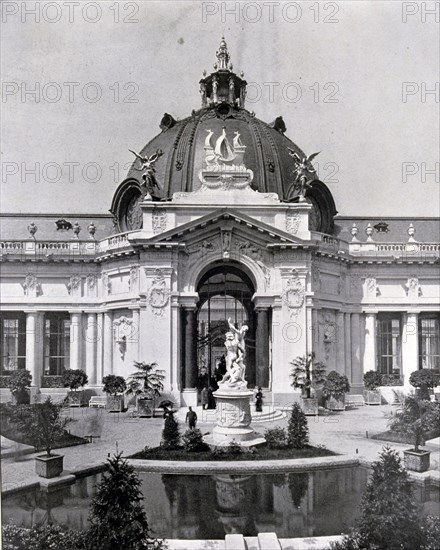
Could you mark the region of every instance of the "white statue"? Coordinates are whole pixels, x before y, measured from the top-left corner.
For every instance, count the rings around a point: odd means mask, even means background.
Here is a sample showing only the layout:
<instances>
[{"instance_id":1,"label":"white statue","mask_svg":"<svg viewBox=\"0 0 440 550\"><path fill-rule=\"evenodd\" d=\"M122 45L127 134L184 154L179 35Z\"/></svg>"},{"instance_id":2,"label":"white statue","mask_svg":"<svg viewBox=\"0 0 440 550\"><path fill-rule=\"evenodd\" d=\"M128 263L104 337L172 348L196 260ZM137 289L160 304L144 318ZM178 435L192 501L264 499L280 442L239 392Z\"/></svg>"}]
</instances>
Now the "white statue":
<instances>
[{"instance_id":1,"label":"white statue","mask_svg":"<svg viewBox=\"0 0 440 550\"><path fill-rule=\"evenodd\" d=\"M220 384L229 387L246 387L245 374L245 366L244 362L245 352L245 336L248 330L248 326L244 325L238 330L234 325L229 317L228 324L231 330L226 333L225 347L226 349L226 372Z\"/></svg>"}]
</instances>

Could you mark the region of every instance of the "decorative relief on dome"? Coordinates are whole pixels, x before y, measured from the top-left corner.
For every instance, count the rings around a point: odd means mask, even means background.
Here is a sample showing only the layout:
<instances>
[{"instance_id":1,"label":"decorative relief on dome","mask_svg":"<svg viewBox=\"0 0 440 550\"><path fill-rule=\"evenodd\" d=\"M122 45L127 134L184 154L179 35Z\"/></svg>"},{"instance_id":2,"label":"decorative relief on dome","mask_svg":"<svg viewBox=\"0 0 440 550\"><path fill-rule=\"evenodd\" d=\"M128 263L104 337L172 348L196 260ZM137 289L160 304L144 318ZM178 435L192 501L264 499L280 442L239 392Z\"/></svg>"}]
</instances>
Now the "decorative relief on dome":
<instances>
[{"instance_id":1,"label":"decorative relief on dome","mask_svg":"<svg viewBox=\"0 0 440 550\"><path fill-rule=\"evenodd\" d=\"M41 286L36 275L29 273L25 278L24 282L22 285L24 292L25 296L29 296L36 297L40 296L42 293Z\"/></svg>"},{"instance_id":2,"label":"decorative relief on dome","mask_svg":"<svg viewBox=\"0 0 440 550\"><path fill-rule=\"evenodd\" d=\"M167 214L165 209L155 207L152 212L152 227L154 235L163 233L167 227Z\"/></svg>"},{"instance_id":3,"label":"decorative relief on dome","mask_svg":"<svg viewBox=\"0 0 440 550\"><path fill-rule=\"evenodd\" d=\"M286 286L282 294L283 301L289 309L290 315L292 317L296 317L299 313L304 303L305 297L305 290L302 282L298 275L297 271L293 268L291 275L287 281Z\"/></svg>"},{"instance_id":4,"label":"decorative relief on dome","mask_svg":"<svg viewBox=\"0 0 440 550\"><path fill-rule=\"evenodd\" d=\"M170 289L169 289L164 275L160 269L155 269L151 285L147 295L147 302L155 316L162 317L164 314L165 308L168 304L170 300ZM145 271L148 276L148 267Z\"/></svg>"},{"instance_id":5,"label":"decorative relief on dome","mask_svg":"<svg viewBox=\"0 0 440 550\"><path fill-rule=\"evenodd\" d=\"M135 195L130 201L127 207L126 214L126 223L128 230L136 230L142 228L142 222L143 218L141 209L142 197L141 195Z\"/></svg>"},{"instance_id":6,"label":"decorative relief on dome","mask_svg":"<svg viewBox=\"0 0 440 550\"><path fill-rule=\"evenodd\" d=\"M298 231L300 223L300 217L298 213L293 213L295 212L288 211L286 214L286 231L291 234L296 235Z\"/></svg>"},{"instance_id":7,"label":"decorative relief on dome","mask_svg":"<svg viewBox=\"0 0 440 550\"><path fill-rule=\"evenodd\" d=\"M228 139L225 128L223 128L222 133L217 139L214 147L211 141L213 134L213 130L207 130L208 134L206 137L204 146L205 154L205 158L203 168L199 172L199 178L205 189L218 189L220 188L224 190L245 188L249 186L253 179L253 172L244 165L243 158L247 147L242 143L239 132L235 131L232 146Z\"/></svg>"}]
</instances>

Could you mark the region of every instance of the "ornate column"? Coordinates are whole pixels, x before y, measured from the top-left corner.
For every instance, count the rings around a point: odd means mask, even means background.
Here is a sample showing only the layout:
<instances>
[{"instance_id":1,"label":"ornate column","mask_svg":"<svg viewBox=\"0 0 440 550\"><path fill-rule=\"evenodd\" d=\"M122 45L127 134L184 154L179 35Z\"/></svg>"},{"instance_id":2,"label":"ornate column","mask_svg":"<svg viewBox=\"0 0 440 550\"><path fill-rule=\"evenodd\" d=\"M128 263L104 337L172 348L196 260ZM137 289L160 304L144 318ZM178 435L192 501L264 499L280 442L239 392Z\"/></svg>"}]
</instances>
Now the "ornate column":
<instances>
[{"instance_id":1,"label":"ornate column","mask_svg":"<svg viewBox=\"0 0 440 550\"><path fill-rule=\"evenodd\" d=\"M39 363L37 355L40 342L38 342L38 323L40 319L39 313L35 311L26 311L26 369L29 370L32 376L32 387L40 387L41 383L41 373L37 363Z\"/></svg>"},{"instance_id":2,"label":"ornate column","mask_svg":"<svg viewBox=\"0 0 440 550\"><path fill-rule=\"evenodd\" d=\"M97 330L96 313L88 312L87 315L86 342L86 371L88 378L88 385L97 385L97 365L96 358Z\"/></svg>"},{"instance_id":3,"label":"ornate column","mask_svg":"<svg viewBox=\"0 0 440 550\"><path fill-rule=\"evenodd\" d=\"M351 355L352 377L352 385L355 388L362 388L362 375L360 351L360 313L351 313Z\"/></svg>"},{"instance_id":4,"label":"ornate column","mask_svg":"<svg viewBox=\"0 0 440 550\"><path fill-rule=\"evenodd\" d=\"M376 312L366 312L365 315L365 347L363 357L363 371L364 373L371 370L376 370Z\"/></svg>"},{"instance_id":5,"label":"ornate column","mask_svg":"<svg viewBox=\"0 0 440 550\"><path fill-rule=\"evenodd\" d=\"M104 312L104 327L103 350L103 376L113 373L113 311Z\"/></svg>"},{"instance_id":6,"label":"ornate column","mask_svg":"<svg viewBox=\"0 0 440 550\"><path fill-rule=\"evenodd\" d=\"M71 311L70 314L71 318L70 335L70 369L74 370L82 368L81 359L81 321L82 313L77 311Z\"/></svg>"},{"instance_id":7,"label":"ornate column","mask_svg":"<svg viewBox=\"0 0 440 550\"><path fill-rule=\"evenodd\" d=\"M184 404L187 406L197 406L197 388L196 390L198 376L197 359L197 312L195 307L184 307L183 312L184 318L183 322L184 340L184 387L183 394Z\"/></svg>"},{"instance_id":8,"label":"ornate column","mask_svg":"<svg viewBox=\"0 0 440 550\"><path fill-rule=\"evenodd\" d=\"M404 316L402 339L402 372L404 379L404 385L409 387L409 377L412 372L418 369L419 362L418 353L418 312L407 312Z\"/></svg>"},{"instance_id":9,"label":"ornate column","mask_svg":"<svg viewBox=\"0 0 440 550\"><path fill-rule=\"evenodd\" d=\"M336 370L341 374L345 374L345 335L344 312L337 312L336 317L336 331L337 329L336 338Z\"/></svg>"},{"instance_id":10,"label":"ornate column","mask_svg":"<svg viewBox=\"0 0 440 550\"><path fill-rule=\"evenodd\" d=\"M311 351L317 352L319 343L319 329L318 314L318 310L316 309L312 309L312 349Z\"/></svg>"},{"instance_id":11,"label":"ornate column","mask_svg":"<svg viewBox=\"0 0 440 550\"><path fill-rule=\"evenodd\" d=\"M100 385L102 380L103 374L103 336L104 332L103 328L104 324L104 317L103 313L97 313L97 331L96 354L96 384Z\"/></svg>"},{"instance_id":12,"label":"ornate column","mask_svg":"<svg viewBox=\"0 0 440 550\"><path fill-rule=\"evenodd\" d=\"M130 344L132 345L134 359L138 361L140 360L140 352L139 347L140 337L139 339L140 331L140 312L139 308L133 308L132 311L133 329L132 336L130 340Z\"/></svg>"},{"instance_id":13,"label":"ornate column","mask_svg":"<svg viewBox=\"0 0 440 550\"><path fill-rule=\"evenodd\" d=\"M269 354L269 307L256 308L257 321L256 332L256 385L267 388L269 385L269 363L270 359Z\"/></svg>"},{"instance_id":14,"label":"ornate column","mask_svg":"<svg viewBox=\"0 0 440 550\"><path fill-rule=\"evenodd\" d=\"M351 328L350 313L344 313L344 321L345 343L345 374L348 378L351 385L352 381L351 354Z\"/></svg>"}]
</instances>

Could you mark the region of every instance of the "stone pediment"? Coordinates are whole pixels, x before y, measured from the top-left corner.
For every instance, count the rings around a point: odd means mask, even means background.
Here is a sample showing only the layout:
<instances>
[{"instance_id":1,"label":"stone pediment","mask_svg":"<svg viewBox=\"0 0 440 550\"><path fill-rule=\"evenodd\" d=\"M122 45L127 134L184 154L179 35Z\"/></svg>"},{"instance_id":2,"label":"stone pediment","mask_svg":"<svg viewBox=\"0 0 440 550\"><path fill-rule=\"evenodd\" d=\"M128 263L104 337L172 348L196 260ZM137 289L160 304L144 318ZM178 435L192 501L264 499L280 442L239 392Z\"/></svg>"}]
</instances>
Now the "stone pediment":
<instances>
[{"instance_id":1,"label":"stone pediment","mask_svg":"<svg viewBox=\"0 0 440 550\"><path fill-rule=\"evenodd\" d=\"M250 243L257 243L264 248L267 244L291 247L308 247L313 246L312 242L301 239L249 216L226 208L211 213L154 236L144 238L141 231L130 235L129 240L134 246L139 245L146 247L171 246L189 247L193 244L201 243L210 237L221 233L222 239L227 241L229 231L238 238L248 239ZM224 241L223 246L227 247L228 243ZM246 246L242 244L242 248Z\"/></svg>"}]
</instances>

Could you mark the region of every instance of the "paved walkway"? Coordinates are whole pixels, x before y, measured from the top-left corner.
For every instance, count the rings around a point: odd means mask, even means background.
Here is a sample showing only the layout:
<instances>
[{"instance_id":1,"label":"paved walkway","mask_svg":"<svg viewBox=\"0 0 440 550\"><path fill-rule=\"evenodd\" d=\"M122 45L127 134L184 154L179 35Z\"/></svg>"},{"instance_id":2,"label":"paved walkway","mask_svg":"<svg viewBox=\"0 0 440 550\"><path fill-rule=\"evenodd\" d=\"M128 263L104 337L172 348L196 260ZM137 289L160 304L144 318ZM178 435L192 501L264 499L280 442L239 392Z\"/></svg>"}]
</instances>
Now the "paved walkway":
<instances>
[{"instance_id":1,"label":"paved walkway","mask_svg":"<svg viewBox=\"0 0 440 550\"><path fill-rule=\"evenodd\" d=\"M101 436L93 439L92 443L63 449L59 451L64 455L64 475L103 464L108 456L118 451L123 451L124 455L129 455L141 450L146 446L153 447L159 445L163 424L163 418L131 418L128 413L110 413L101 409L74 409L69 410L73 420L68 426L72 434L84 436ZM312 445L324 445L331 450L350 457L357 456L371 462L377 459L378 454L386 442L366 438L366 431L370 435L387 430L387 416L393 411L393 406L365 406L357 409L315 417L308 417ZM42 480L35 473L34 454L18 455L1 460L2 478L2 490L13 490L25 485L38 483ZM255 429L262 434L267 427L287 426L287 418L275 421L256 425ZM429 447L433 452L431 456L431 470L439 470L438 443ZM203 416L199 415L198 427L205 433L211 432L214 424L201 421ZM409 445L393 444L389 444L400 452ZM186 412L181 410L178 416L183 417ZM185 424L180 422L182 432Z\"/></svg>"}]
</instances>

